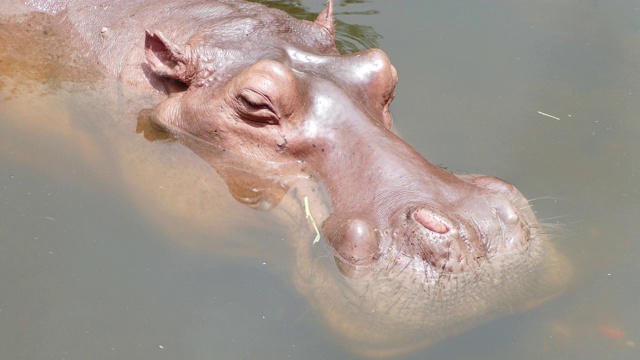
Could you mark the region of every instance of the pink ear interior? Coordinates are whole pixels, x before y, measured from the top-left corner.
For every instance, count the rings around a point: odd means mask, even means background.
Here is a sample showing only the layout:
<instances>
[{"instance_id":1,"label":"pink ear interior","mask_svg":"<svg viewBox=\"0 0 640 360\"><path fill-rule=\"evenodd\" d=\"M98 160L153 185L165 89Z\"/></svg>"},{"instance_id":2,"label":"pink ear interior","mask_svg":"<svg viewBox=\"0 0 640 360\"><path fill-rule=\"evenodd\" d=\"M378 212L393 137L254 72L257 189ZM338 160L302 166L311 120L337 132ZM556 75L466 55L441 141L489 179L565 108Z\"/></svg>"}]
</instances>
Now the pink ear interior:
<instances>
[{"instance_id":1,"label":"pink ear interior","mask_svg":"<svg viewBox=\"0 0 640 360\"><path fill-rule=\"evenodd\" d=\"M318 16L315 21L315 23L322 26L328 31L331 36L333 36L335 32L334 26L333 11L333 0L328 0L328 1L324 9Z\"/></svg>"},{"instance_id":2,"label":"pink ear interior","mask_svg":"<svg viewBox=\"0 0 640 360\"><path fill-rule=\"evenodd\" d=\"M193 74L189 74L186 59L181 49L167 39L160 32L152 33L146 30L145 41L145 55L148 63L154 73L160 76L178 80L186 84L190 84Z\"/></svg>"}]
</instances>

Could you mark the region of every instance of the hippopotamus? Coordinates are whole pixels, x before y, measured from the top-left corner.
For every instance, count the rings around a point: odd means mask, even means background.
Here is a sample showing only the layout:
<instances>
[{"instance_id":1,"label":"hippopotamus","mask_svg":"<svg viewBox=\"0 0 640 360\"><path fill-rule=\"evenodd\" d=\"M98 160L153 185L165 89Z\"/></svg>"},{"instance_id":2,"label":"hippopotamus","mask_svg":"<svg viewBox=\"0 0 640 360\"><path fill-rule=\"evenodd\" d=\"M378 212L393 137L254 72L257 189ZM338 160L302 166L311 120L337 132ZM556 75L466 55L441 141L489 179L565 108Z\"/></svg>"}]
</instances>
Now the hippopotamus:
<instances>
[{"instance_id":1,"label":"hippopotamus","mask_svg":"<svg viewBox=\"0 0 640 360\"><path fill-rule=\"evenodd\" d=\"M428 161L395 133L390 108L399 74L384 51L375 48L342 55L336 48L332 0L314 21L297 20L282 11L240 0L135 0L96 5L81 1L34 1L14 5L59 16L84 56L94 62L101 73L120 82L120 96L136 93L151 98L152 106L138 109L137 131L146 138L184 146L212 167L228 185L236 200L261 209L279 208L290 223L296 255L294 276L296 285L339 338L356 353L372 357L391 356L412 351L496 317L535 306L559 293L571 273L566 260L554 247L526 199L511 183L486 175L456 175ZM316 228L321 238L319 246L311 240Z\"/></svg>"}]
</instances>

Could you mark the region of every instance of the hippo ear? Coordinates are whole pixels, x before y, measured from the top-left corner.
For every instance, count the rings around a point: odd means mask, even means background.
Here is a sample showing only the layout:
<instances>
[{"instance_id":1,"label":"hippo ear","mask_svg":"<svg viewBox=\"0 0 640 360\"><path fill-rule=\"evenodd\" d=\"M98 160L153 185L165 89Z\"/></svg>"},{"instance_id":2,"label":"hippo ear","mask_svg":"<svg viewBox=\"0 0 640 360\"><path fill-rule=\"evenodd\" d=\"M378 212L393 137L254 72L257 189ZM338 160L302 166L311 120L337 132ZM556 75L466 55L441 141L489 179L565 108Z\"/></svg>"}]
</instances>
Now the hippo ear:
<instances>
[{"instance_id":1,"label":"hippo ear","mask_svg":"<svg viewBox=\"0 0 640 360\"><path fill-rule=\"evenodd\" d=\"M145 40L145 53L147 61L153 71L156 75L178 80L188 85L190 84L195 74L188 63L188 59L180 48L175 44L166 39L160 32L151 33L147 29Z\"/></svg>"},{"instance_id":2,"label":"hippo ear","mask_svg":"<svg viewBox=\"0 0 640 360\"><path fill-rule=\"evenodd\" d=\"M333 38L335 30L334 28L333 7L333 0L328 0L328 1L324 9L318 16L315 21L315 23L325 28Z\"/></svg>"}]
</instances>

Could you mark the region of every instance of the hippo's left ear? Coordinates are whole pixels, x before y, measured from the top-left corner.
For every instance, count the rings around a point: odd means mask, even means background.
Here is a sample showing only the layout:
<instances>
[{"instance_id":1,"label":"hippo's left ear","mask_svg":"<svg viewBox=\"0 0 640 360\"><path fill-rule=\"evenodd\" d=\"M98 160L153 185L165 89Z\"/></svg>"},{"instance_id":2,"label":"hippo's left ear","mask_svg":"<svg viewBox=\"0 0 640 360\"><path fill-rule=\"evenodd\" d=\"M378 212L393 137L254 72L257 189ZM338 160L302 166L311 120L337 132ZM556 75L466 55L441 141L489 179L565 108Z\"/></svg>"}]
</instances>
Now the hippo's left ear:
<instances>
[{"instance_id":1,"label":"hippo's left ear","mask_svg":"<svg viewBox=\"0 0 640 360\"><path fill-rule=\"evenodd\" d=\"M325 28L333 38L335 31L334 27L333 8L333 0L328 0L328 1L324 9L318 16L315 21L315 23Z\"/></svg>"},{"instance_id":2,"label":"hippo's left ear","mask_svg":"<svg viewBox=\"0 0 640 360\"><path fill-rule=\"evenodd\" d=\"M177 80L189 85L195 76L195 72L188 62L188 58L178 46L167 39L159 32L152 33L147 30L145 40L145 53L147 61L155 74Z\"/></svg>"}]
</instances>

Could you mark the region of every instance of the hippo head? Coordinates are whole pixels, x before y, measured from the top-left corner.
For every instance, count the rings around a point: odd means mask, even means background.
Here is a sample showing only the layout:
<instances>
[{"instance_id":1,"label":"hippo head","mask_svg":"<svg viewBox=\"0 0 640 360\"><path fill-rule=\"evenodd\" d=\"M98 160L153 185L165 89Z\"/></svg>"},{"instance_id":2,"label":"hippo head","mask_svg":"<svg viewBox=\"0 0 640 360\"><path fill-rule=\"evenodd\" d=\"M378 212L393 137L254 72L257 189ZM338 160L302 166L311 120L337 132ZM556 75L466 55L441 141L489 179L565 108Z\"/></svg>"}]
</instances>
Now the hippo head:
<instances>
[{"instance_id":1,"label":"hippo head","mask_svg":"<svg viewBox=\"0 0 640 360\"><path fill-rule=\"evenodd\" d=\"M194 151L206 159L207 148L238 153L245 158L278 164L303 164L321 179L330 197L331 211L320 227L343 277L331 284L348 288L342 295L328 294L326 285L310 290L331 325L361 342L363 350L395 341L398 348L435 339L446 333L460 331L499 308L508 312L551 294L543 290L561 283L556 258L526 199L512 185L493 177L477 175L456 176L430 163L391 131L392 119L389 109L398 77L385 52L375 49L339 56L333 41L332 1L314 23L296 20L277 10L268 10L257 4L248 5L242 13L221 11L215 27L211 22L193 30L185 43L177 43L158 32L146 32L146 57L151 74L165 83L169 97L154 110L154 123L188 144L193 144ZM312 285L322 272L309 273L306 282ZM334 317L338 302L350 309ZM376 313L375 319L365 317ZM350 316L343 313L368 315Z\"/></svg>"}]
</instances>

